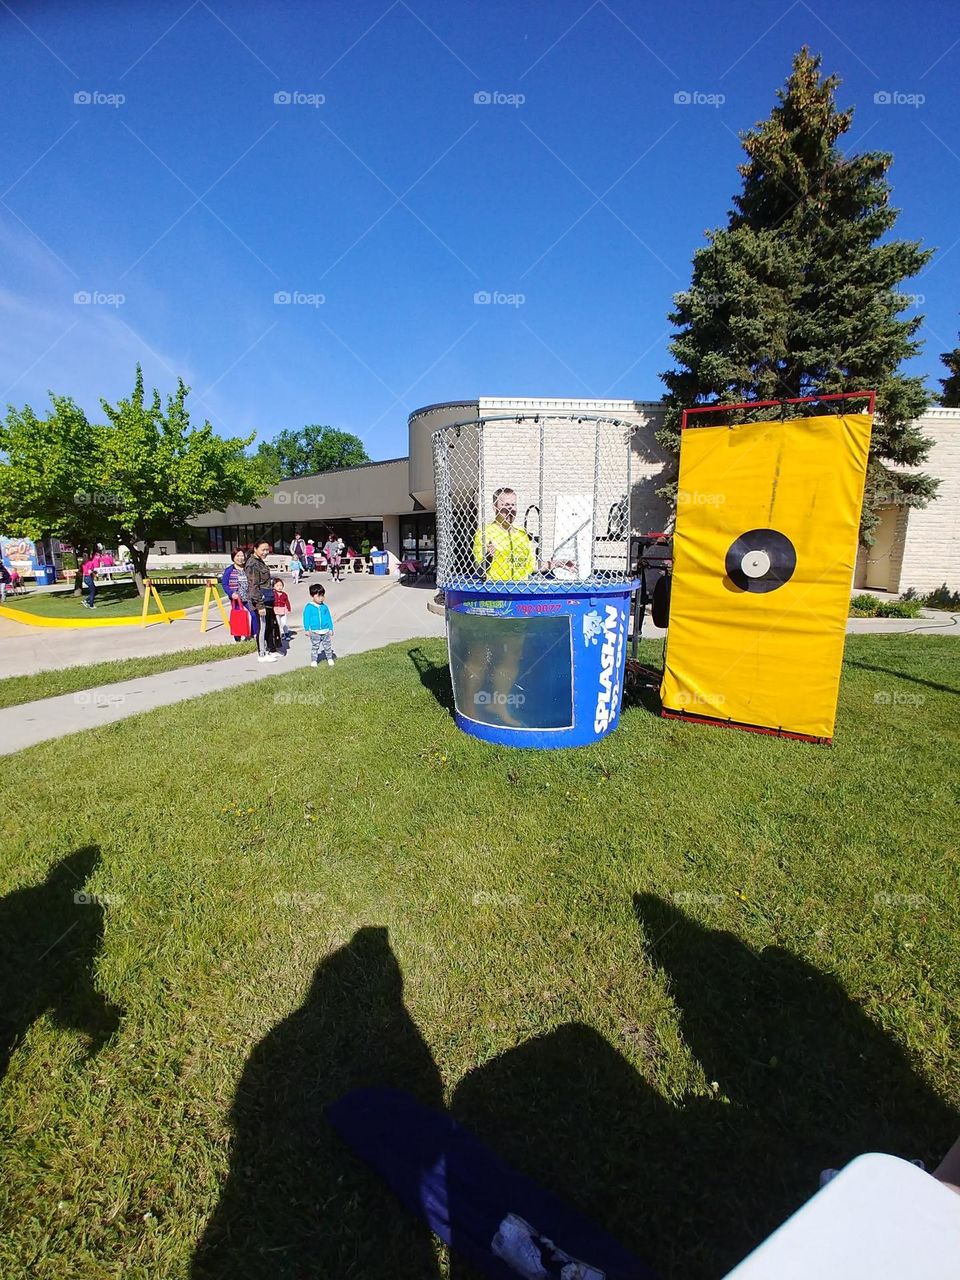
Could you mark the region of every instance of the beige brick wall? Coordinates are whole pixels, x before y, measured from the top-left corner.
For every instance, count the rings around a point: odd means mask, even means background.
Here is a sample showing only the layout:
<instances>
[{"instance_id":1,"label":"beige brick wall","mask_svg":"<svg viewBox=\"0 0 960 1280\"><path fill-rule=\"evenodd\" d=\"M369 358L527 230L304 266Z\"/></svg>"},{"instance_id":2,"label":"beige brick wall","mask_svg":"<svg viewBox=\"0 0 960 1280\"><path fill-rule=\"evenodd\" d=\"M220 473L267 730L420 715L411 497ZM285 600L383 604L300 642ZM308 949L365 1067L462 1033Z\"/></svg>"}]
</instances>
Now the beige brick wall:
<instances>
[{"instance_id":1,"label":"beige brick wall","mask_svg":"<svg viewBox=\"0 0 960 1280\"><path fill-rule=\"evenodd\" d=\"M919 469L940 479L941 483L937 498L924 510L912 509L906 512L905 533L902 542L898 581L894 589L902 592L910 588L925 593L945 583L952 590L960 590L960 409L933 408L919 420L923 431L934 443L928 458Z\"/></svg>"},{"instance_id":2,"label":"beige brick wall","mask_svg":"<svg viewBox=\"0 0 960 1280\"><path fill-rule=\"evenodd\" d=\"M945 582L952 590L960 590L960 410L933 408L921 420L922 429L935 443L922 469L942 479L939 497L924 510L899 511L896 538L890 553L890 590L929 591ZM533 398L485 398L457 406L439 406L431 415L430 428L477 414L488 419L501 414L602 415L637 423L640 429L634 434L630 470L631 481L630 526L634 535L664 530L671 512L655 492L675 460L661 449L654 438L664 411L655 403L621 400ZM518 490L518 522L540 493L540 430L535 424L486 424L482 478L479 473L479 443L475 427L465 427L451 457L460 480L453 494L459 523L465 530L492 518L491 493L506 483ZM542 546L547 553L553 546L554 494L589 492L594 472L594 431L592 423L550 420L544 431L544 491L551 496L542 515ZM597 502L597 534L605 535L609 510L622 494L623 461L605 449ZM625 553L625 545L599 543L595 548L596 560L618 561ZM425 432L420 447L424 505L430 501L426 488L426 440ZM863 582L866 552L860 551L854 582Z\"/></svg>"},{"instance_id":3,"label":"beige brick wall","mask_svg":"<svg viewBox=\"0 0 960 1280\"><path fill-rule=\"evenodd\" d=\"M654 440L661 413L659 406L624 400L481 399L480 416L484 419L483 471L476 520L492 519L492 492L507 484L518 492L518 523L522 523L529 507L539 503L541 490L548 497L540 514L541 556L552 555L556 541L555 519L557 494L595 495L594 569L623 570L627 567L628 540L607 538L612 509L623 501L630 483L630 527L635 534L662 529L668 517L667 505L653 494L669 458ZM597 424L580 414L615 418L640 428L630 438L628 459L628 433L609 424ZM501 415L513 415L505 422L490 421ZM525 421L518 424L515 416L525 416ZM532 420L542 414L542 425Z\"/></svg>"}]
</instances>

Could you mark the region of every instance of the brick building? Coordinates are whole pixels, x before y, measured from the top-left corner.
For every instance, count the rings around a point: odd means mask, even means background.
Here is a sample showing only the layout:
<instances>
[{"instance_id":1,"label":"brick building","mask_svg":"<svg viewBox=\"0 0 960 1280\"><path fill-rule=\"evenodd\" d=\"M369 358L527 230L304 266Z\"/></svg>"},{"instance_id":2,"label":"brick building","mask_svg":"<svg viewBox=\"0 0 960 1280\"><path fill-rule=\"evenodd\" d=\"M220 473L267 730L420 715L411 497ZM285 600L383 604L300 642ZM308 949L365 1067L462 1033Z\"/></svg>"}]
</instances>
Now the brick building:
<instances>
[{"instance_id":1,"label":"brick building","mask_svg":"<svg viewBox=\"0 0 960 1280\"><path fill-rule=\"evenodd\" d=\"M232 507L224 512L211 512L191 522L196 534L189 550L226 557L234 547L265 536L283 551L295 530L321 538L330 529L358 548L363 539L391 551L395 556L428 559L436 553L436 527L432 432L439 428L461 423L466 449L471 424L485 419L484 476L461 494L465 525L490 518L490 494L503 483L517 489L520 519L539 491L540 466L544 466L544 491L574 493L594 474L593 435L576 421L578 415L599 415L637 423L630 459L630 527L635 534L663 530L671 520L668 507L655 493L672 461L654 438L664 415L659 401L483 397L432 405L413 411L408 420L410 456L281 482L257 507ZM897 501L895 491L882 513L874 546L859 555L853 587L887 592L930 591L942 585L960 591L960 409L930 408L919 423L934 445L923 469L941 480L939 495L925 510L912 510ZM558 414L543 439L531 424L520 444L516 425L499 428L493 420ZM612 465L609 495L601 486L601 524L608 497L611 507L617 498L615 479L624 472ZM541 512L544 545L552 545L554 511Z\"/></svg>"}]
</instances>

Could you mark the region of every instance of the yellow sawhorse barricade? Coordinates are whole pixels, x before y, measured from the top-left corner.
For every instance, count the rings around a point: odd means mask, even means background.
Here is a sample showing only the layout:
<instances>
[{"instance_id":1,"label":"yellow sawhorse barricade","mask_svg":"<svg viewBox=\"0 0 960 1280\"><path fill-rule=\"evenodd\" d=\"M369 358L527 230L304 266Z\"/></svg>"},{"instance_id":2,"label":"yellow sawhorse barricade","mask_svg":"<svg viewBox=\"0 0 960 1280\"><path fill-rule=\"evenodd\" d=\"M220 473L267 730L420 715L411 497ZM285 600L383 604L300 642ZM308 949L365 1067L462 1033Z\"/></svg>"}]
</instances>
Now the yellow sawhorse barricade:
<instances>
[{"instance_id":1,"label":"yellow sawhorse barricade","mask_svg":"<svg viewBox=\"0 0 960 1280\"><path fill-rule=\"evenodd\" d=\"M158 580L160 585L204 585L205 589L201 618L201 633L206 632L211 601L215 602L219 610L225 627L229 630L229 616L224 602L225 598L217 578L171 577ZM160 620L171 622L174 618L166 611L157 588L157 582L147 577L144 581L145 591L140 625L147 625L150 602L153 598L160 615Z\"/></svg>"}]
</instances>

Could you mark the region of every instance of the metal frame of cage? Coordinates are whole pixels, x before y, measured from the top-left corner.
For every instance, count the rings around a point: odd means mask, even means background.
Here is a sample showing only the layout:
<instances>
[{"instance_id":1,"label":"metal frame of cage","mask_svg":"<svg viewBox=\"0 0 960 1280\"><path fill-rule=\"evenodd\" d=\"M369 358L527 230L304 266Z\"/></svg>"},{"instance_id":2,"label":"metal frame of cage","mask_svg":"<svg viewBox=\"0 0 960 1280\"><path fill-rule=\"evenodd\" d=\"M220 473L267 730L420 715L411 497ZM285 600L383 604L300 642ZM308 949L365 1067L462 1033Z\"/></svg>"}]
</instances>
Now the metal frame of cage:
<instances>
[{"instance_id":1,"label":"metal frame of cage","mask_svg":"<svg viewBox=\"0 0 960 1280\"><path fill-rule=\"evenodd\" d=\"M437 585L446 590L482 591L508 595L585 591L631 583L631 507L633 439L640 425L611 416L579 413L521 413L483 416L450 424L433 431L437 524ZM503 551L487 567L477 555L485 531L494 523L492 494L505 487L516 492L522 520L511 525Z\"/></svg>"}]
</instances>

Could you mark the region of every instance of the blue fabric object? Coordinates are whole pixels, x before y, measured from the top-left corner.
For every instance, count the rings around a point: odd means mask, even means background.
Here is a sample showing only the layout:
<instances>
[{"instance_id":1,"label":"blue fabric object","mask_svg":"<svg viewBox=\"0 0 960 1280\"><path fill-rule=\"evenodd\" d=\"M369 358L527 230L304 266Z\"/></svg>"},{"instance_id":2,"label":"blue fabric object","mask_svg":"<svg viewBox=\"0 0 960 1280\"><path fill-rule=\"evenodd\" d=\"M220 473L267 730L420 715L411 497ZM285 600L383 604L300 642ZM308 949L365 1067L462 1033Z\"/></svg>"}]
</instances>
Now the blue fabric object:
<instances>
[{"instance_id":1,"label":"blue fabric object","mask_svg":"<svg viewBox=\"0 0 960 1280\"><path fill-rule=\"evenodd\" d=\"M333 620L328 605L324 602L317 604L312 599L304 606L303 617L303 631L333 631Z\"/></svg>"},{"instance_id":2,"label":"blue fabric object","mask_svg":"<svg viewBox=\"0 0 960 1280\"><path fill-rule=\"evenodd\" d=\"M657 1280L656 1274L623 1248L614 1238L547 1191L506 1164L448 1115L423 1105L402 1090L369 1088L352 1091L326 1109L330 1123L356 1154L383 1177L404 1206L425 1220L433 1232L490 1280L514 1280L524 1274L494 1255L491 1244L510 1215L527 1222L571 1257L587 1264L607 1280ZM542 1274L561 1276L560 1269Z\"/></svg>"}]
</instances>

